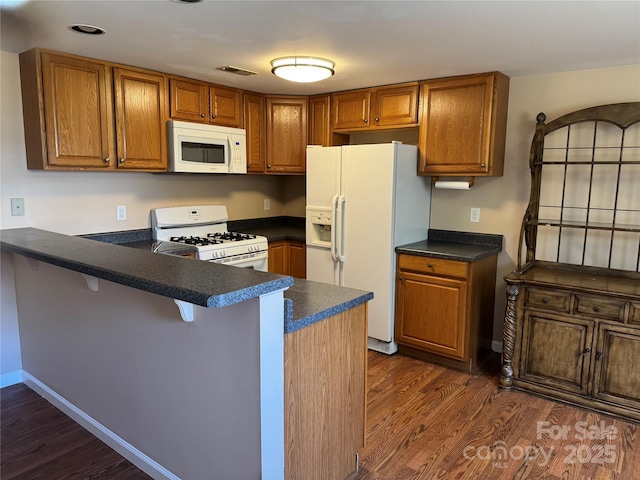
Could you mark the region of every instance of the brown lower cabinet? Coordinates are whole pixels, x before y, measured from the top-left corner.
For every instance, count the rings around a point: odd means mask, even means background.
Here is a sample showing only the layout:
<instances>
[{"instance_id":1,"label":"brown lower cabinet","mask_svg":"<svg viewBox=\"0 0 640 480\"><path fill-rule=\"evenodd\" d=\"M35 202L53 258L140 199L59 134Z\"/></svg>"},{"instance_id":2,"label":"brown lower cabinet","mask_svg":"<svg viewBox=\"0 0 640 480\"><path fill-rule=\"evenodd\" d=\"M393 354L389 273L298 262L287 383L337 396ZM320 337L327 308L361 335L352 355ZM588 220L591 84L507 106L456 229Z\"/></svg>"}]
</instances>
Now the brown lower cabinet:
<instances>
[{"instance_id":1,"label":"brown lower cabinet","mask_svg":"<svg viewBox=\"0 0 640 480\"><path fill-rule=\"evenodd\" d=\"M306 246L304 242L292 240L283 240L269 243L268 260L268 272L286 275L290 275L297 278L306 278Z\"/></svg>"},{"instance_id":2,"label":"brown lower cabinet","mask_svg":"<svg viewBox=\"0 0 640 480\"><path fill-rule=\"evenodd\" d=\"M497 254L472 262L442 259L415 255L399 254L397 265L395 336L401 353L472 372L476 370L483 357L482 352L490 352L493 319Z\"/></svg>"}]
</instances>

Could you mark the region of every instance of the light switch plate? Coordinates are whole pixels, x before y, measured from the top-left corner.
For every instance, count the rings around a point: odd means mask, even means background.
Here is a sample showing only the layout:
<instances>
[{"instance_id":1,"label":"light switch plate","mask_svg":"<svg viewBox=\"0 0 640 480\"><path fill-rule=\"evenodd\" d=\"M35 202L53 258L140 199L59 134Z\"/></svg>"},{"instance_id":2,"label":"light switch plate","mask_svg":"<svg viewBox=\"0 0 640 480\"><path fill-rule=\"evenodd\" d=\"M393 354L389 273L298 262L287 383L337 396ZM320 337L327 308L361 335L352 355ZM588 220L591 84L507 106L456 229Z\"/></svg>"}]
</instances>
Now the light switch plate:
<instances>
[{"instance_id":1,"label":"light switch plate","mask_svg":"<svg viewBox=\"0 0 640 480\"><path fill-rule=\"evenodd\" d=\"M479 223L480 219L480 208L471 208L470 213L470 222L473 223Z\"/></svg>"}]
</instances>

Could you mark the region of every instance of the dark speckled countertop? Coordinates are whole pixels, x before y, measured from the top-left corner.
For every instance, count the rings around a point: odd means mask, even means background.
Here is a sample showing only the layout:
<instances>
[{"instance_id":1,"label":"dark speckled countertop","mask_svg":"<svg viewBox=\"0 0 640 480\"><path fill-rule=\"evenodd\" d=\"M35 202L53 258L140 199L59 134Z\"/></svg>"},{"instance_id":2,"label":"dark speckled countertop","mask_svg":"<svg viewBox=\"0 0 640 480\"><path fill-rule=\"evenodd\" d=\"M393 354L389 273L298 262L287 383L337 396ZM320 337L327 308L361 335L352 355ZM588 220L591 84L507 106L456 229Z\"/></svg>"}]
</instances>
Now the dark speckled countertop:
<instances>
[{"instance_id":1,"label":"dark speckled countertop","mask_svg":"<svg viewBox=\"0 0 640 480\"><path fill-rule=\"evenodd\" d=\"M282 216L269 218L232 221L227 222L229 230L265 236L269 242L284 240L293 240L305 242L305 219L300 217L294 217Z\"/></svg>"},{"instance_id":2,"label":"dark speckled countertop","mask_svg":"<svg viewBox=\"0 0 640 480\"><path fill-rule=\"evenodd\" d=\"M291 286L294 282L292 277L248 270L209 262L203 262L177 256L155 254L150 251L60 234L33 228L1 230L0 244L2 249L85 274L167 297L206 307L223 307Z\"/></svg>"},{"instance_id":3,"label":"dark speckled countertop","mask_svg":"<svg viewBox=\"0 0 640 480\"><path fill-rule=\"evenodd\" d=\"M204 306L215 307L228 305L285 287L284 332L290 333L371 300L374 295L370 292L329 285L300 279L239 268L170 255L158 255L151 252L153 242L150 229L87 235L82 237L73 237L31 228L2 230L0 242L3 249L66 268L150 292ZM304 230L299 223L291 225L284 223L253 226L268 233L267 238L271 241L290 239L304 241ZM176 282L175 278L186 279ZM250 227L241 230L247 232Z\"/></svg>"},{"instance_id":4,"label":"dark speckled countertop","mask_svg":"<svg viewBox=\"0 0 640 480\"><path fill-rule=\"evenodd\" d=\"M497 254L502 251L503 235L485 234L430 229L428 233L428 239L396 247L396 252L406 254L470 262L476 261L491 255Z\"/></svg>"}]
</instances>

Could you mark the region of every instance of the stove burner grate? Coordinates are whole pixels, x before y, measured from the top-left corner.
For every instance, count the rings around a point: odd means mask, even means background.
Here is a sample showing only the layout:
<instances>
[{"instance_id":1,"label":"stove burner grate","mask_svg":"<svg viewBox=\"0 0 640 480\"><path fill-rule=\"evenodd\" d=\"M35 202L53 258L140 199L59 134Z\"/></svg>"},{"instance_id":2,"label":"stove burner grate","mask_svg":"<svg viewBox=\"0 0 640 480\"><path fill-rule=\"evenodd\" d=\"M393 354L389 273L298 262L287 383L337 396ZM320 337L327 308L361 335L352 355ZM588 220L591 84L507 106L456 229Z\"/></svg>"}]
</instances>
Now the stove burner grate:
<instances>
[{"instance_id":1,"label":"stove burner grate","mask_svg":"<svg viewBox=\"0 0 640 480\"><path fill-rule=\"evenodd\" d=\"M189 245L198 246L203 246L219 244L223 243L222 240L215 239L211 238L207 238L188 236L190 237L184 236L178 237L171 237L170 241Z\"/></svg>"},{"instance_id":2,"label":"stove burner grate","mask_svg":"<svg viewBox=\"0 0 640 480\"><path fill-rule=\"evenodd\" d=\"M251 240L256 238L257 235L234 232L225 232L221 233L216 233L206 235L210 239L221 240L234 241L238 241Z\"/></svg>"}]
</instances>

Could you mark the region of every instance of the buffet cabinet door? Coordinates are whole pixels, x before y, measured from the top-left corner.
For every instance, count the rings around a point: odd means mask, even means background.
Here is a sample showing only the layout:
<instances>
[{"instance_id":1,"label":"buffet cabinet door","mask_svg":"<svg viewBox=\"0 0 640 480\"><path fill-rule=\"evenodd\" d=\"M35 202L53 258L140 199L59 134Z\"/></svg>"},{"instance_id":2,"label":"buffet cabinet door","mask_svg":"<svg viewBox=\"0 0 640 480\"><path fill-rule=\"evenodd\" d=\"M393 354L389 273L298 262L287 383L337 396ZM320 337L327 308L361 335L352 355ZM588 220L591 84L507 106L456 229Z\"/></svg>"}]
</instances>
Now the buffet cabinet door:
<instances>
[{"instance_id":1,"label":"buffet cabinet door","mask_svg":"<svg viewBox=\"0 0 640 480\"><path fill-rule=\"evenodd\" d=\"M591 351L594 328L594 322L576 318L562 317L545 312L543 313L525 309L520 375L522 379L566 391L584 395L588 394L591 363Z\"/></svg>"}]
</instances>

